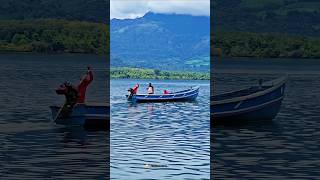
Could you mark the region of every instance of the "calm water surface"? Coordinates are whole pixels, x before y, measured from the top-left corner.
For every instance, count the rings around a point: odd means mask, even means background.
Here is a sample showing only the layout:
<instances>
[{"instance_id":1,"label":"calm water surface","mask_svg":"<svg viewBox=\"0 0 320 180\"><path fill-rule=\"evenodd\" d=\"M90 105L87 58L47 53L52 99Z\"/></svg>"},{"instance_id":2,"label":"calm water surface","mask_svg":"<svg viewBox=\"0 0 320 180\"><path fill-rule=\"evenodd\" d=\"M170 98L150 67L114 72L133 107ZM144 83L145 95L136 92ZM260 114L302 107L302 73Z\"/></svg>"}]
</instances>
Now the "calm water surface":
<instances>
[{"instance_id":1,"label":"calm water surface","mask_svg":"<svg viewBox=\"0 0 320 180\"><path fill-rule=\"evenodd\" d=\"M156 103L130 104L126 100L127 89L136 83L140 83L140 93L145 93L148 81L138 80L111 80L111 130L110 134L111 140L111 179L123 180L124 179L140 180L147 179L161 180L198 179L210 179L210 138L209 103L209 96L210 90L209 81L178 81L152 80L156 91L160 94L165 89L170 91L181 90L194 85L200 85L200 91L196 102L164 103Z\"/></svg>"},{"instance_id":2,"label":"calm water surface","mask_svg":"<svg viewBox=\"0 0 320 180\"><path fill-rule=\"evenodd\" d=\"M214 64L214 70L215 93L233 90L259 83L258 82L259 77L265 80L276 78L284 74L288 74L289 76L285 92L285 96L281 110L277 117L272 121L264 123L252 123L239 126L220 126L211 128L211 151L213 155L211 160L213 164L212 169L212 175L213 179L240 178L244 179L261 178L289 179L289 178L312 179L318 179L320 176L319 166L320 162L320 147L319 143L320 135L320 116L319 112L320 108L320 60L303 60L281 59L277 60L259 59L242 59L229 59L217 60Z\"/></svg>"},{"instance_id":3,"label":"calm water surface","mask_svg":"<svg viewBox=\"0 0 320 180\"><path fill-rule=\"evenodd\" d=\"M55 94L54 90L58 85L66 80L70 81L75 84L78 83L80 77L86 70L86 65L91 65L94 71L95 78L88 90L88 101L99 102L107 102L106 83L108 79L106 68L105 58L103 57L88 55L44 55L22 54L2 54L0 57L0 70L1 74L0 79L0 140L1 144L0 151L0 179L94 179L107 179L108 173L108 156L109 152L108 139L109 133L104 131L87 131L81 128L67 128L59 126L52 122L49 106L55 104L61 104L64 100L64 98Z\"/></svg>"}]
</instances>

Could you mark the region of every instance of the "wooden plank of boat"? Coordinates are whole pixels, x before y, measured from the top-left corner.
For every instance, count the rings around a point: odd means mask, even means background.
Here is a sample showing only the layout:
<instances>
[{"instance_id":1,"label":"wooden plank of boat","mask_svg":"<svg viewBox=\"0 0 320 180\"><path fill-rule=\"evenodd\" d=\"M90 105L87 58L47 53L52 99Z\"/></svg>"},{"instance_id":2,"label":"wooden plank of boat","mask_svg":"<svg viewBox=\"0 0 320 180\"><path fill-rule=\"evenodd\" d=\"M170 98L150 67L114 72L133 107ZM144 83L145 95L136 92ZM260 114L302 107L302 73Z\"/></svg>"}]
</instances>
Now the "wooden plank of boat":
<instances>
[{"instance_id":1,"label":"wooden plank of boat","mask_svg":"<svg viewBox=\"0 0 320 180\"><path fill-rule=\"evenodd\" d=\"M180 101L193 101L197 98L199 90L199 88L197 85L196 87L181 91L171 93L167 94L151 94L153 95L147 94L138 94L131 96L127 96L128 101L137 103L150 102L161 102Z\"/></svg>"},{"instance_id":2,"label":"wooden plank of boat","mask_svg":"<svg viewBox=\"0 0 320 180\"><path fill-rule=\"evenodd\" d=\"M268 82L264 83L260 86L253 86L249 88L217 95L211 97L211 117L213 118L211 122L214 124L227 123L231 123L243 121L262 120L269 120L274 119L278 112L279 112L284 95L285 84L287 79L287 76Z\"/></svg>"}]
</instances>

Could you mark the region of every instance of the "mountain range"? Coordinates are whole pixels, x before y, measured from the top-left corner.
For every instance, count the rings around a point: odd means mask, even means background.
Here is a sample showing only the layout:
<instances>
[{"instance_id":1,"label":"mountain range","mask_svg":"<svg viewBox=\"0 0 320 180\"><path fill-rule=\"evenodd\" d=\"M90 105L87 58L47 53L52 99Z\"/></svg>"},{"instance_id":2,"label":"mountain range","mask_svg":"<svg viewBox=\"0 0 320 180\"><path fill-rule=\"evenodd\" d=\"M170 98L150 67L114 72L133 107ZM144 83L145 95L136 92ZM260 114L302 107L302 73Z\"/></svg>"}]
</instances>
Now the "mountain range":
<instances>
[{"instance_id":1,"label":"mountain range","mask_svg":"<svg viewBox=\"0 0 320 180\"><path fill-rule=\"evenodd\" d=\"M198 16L171 14L161 14L149 12L142 17L134 19L112 19L110 22L110 41L111 63L112 66L128 66L150 68L154 68L164 70L186 70L191 69L200 71L209 69L210 41L210 18L205 16Z\"/></svg>"}]
</instances>

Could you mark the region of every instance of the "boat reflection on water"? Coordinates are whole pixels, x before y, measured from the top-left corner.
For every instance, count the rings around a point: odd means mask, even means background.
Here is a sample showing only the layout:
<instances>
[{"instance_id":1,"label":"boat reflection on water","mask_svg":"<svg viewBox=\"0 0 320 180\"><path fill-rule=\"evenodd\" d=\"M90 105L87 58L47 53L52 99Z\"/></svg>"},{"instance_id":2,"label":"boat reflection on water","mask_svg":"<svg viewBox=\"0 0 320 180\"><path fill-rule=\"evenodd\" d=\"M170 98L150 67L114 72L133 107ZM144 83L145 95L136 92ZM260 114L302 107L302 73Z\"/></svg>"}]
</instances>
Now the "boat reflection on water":
<instances>
[{"instance_id":1,"label":"boat reflection on water","mask_svg":"<svg viewBox=\"0 0 320 180\"><path fill-rule=\"evenodd\" d=\"M86 144L90 143L90 137L88 137L89 135L93 133L95 134L99 133L97 134L104 133L107 141L106 144L109 145L109 129L102 127L100 128L96 127L92 128L94 127L73 126L67 126L65 127L64 127L56 129L57 133L61 134L63 133L64 135L62 141L63 142L65 143L76 142L82 145L88 145Z\"/></svg>"}]
</instances>

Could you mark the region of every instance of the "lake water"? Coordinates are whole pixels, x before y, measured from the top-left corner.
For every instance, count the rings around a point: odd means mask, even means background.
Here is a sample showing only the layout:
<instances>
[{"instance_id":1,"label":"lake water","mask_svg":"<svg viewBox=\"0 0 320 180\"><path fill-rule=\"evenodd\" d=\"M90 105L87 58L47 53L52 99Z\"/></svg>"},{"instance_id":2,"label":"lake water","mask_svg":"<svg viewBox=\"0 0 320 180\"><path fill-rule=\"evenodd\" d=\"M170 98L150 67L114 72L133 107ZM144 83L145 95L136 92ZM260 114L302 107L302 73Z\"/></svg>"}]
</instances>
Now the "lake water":
<instances>
[{"instance_id":1,"label":"lake water","mask_svg":"<svg viewBox=\"0 0 320 180\"><path fill-rule=\"evenodd\" d=\"M160 180L167 179L165 180L210 179L210 131L209 108L209 96L210 90L209 81L179 81L157 80L112 80L111 83L111 129L110 133L111 157L111 179L118 180L128 179L133 180ZM171 91L182 90L191 86L200 85L200 91L196 102L156 103L131 104L127 102L125 96L129 87L133 87L136 82L140 84L139 93L145 93L148 82L152 82L157 93L162 93L164 89Z\"/></svg>"},{"instance_id":2,"label":"lake water","mask_svg":"<svg viewBox=\"0 0 320 180\"><path fill-rule=\"evenodd\" d=\"M289 178L312 179L318 179L320 176L319 166L320 162L320 147L319 143L320 135L320 116L319 112L320 108L320 60L284 59L264 59L242 58L240 59L225 59L215 60L213 65L215 88L215 93L223 92L237 89L259 83L258 79L262 78L265 80L276 78L287 73L289 77L286 88L285 95L281 109L277 117L273 121L262 123L252 123L244 125L230 126L219 126L211 128L211 133L212 173L213 179L240 178L246 179L261 178L285 179Z\"/></svg>"},{"instance_id":3,"label":"lake water","mask_svg":"<svg viewBox=\"0 0 320 180\"><path fill-rule=\"evenodd\" d=\"M64 97L55 94L54 89L63 82L67 80L75 84L78 83L80 77L86 70L87 65L93 66L94 74L94 80L88 90L87 98L88 102L108 102L107 89L108 73L106 70L106 58L92 55L77 55L73 54L61 55L7 54L0 54L0 60L1 65L0 70L1 74L0 79L0 140L1 144L0 151L0 179L102 179L107 179L109 172L108 164L109 160L109 132L103 131L87 131L81 128L68 128L57 125L52 121L49 106L63 103Z\"/></svg>"}]
</instances>

